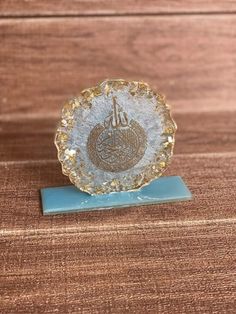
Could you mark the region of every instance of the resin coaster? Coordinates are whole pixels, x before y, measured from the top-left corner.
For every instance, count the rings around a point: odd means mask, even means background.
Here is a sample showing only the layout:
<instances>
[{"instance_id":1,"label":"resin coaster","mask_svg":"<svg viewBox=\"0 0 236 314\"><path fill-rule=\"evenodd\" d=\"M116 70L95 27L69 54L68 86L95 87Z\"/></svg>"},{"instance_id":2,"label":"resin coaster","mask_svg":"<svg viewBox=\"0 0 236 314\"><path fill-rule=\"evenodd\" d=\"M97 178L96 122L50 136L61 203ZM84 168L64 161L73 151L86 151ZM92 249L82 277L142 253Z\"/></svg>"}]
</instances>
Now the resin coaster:
<instances>
[{"instance_id":1,"label":"resin coaster","mask_svg":"<svg viewBox=\"0 0 236 314\"><path fill-rule=\"evenodd\" d=\"M191 200L192 196L191 193L180 176L173 176L171 177L162 177L153 181L148 185L136 191L129 191L98 195L90 195L80 190L74 186L52 187L41 189L42 205L44 215L77 212L115 208L119 208L133 206L149 205L154 204L170 202Z\"/></svg>"},{"instance_id":2,"label":"resin coaster","mask_svg":"<svg viewBox=\"0 0 236 314\"><path fill-rule=\"evenodd\" d=\"M119 80L107 80L96 86L82 91L80 95L65 103L62 112L62 117L55 136L55 143L58 150L58 158L62 166L62 171L78 189L93 195L115 192L136 190L161 176L168 166L172 156L175 138L176 125L171 116L169 107L166 103L165 98L158 93L152 90L148 84L141 82Z\"/></svg>"},{"instance_id":3,"label":"resin coaster","mask_svg":"<svg viewBox=\"0 0 236 314\"><path fill-rule=\"evenodd\" d=\"M133 206L187 200L191 199L191 194L180 177L160 177L168 167L172 157L175 140L176 125L170 114L170 109L164 97L155 91L147 84L143 82L112 79L82 91L78 96L66 102L62 110L62 116L55 135L55 142L58 152L58 158L61 164L63 174L69 177L74 186L45 188L41 190L43 210L43 214L50 214Z\"/></svg>"}]
</instances>

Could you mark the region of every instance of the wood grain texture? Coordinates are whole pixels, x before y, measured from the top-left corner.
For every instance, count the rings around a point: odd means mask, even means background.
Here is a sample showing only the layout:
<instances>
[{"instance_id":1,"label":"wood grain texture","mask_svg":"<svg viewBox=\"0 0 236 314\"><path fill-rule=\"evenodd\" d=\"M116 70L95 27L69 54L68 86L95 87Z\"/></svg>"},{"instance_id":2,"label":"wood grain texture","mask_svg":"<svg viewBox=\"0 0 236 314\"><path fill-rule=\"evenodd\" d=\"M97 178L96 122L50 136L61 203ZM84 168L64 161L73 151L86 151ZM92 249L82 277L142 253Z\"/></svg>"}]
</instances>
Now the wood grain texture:
<instances>
[{"instance_id":1,"label":"wood grain texture","mask_svg":"<svg viewBox=\"0 0 236 314\"><path fill-rule=\"evenodd\" d=\"M103 313L153 313L170 314L209 313L236 314L236 278L235 274L236 254L236 209L235 202L236 180L236 1L136 0L49 0L0 0L0 217L0 313ZM53 142L54 133L63 102L70 97L78 94L83 88L91 86L107 78L118 77L146 81L166 96L173 109L178 128L174 158L165 175L181 175L193 193L194 199L187 202L42 217L40 187L70 185L68 178L62 175Z\"/></svg>"},{"instance_id":2,"label":"wood grain texture","mask_svg":"<svg viewBox=\"0 0 236 314\"><path fill-rule=\"evenodd\" d=\"M58 114L59 109L64 101L73 95L77 95L83 88L91 86L108 77L142 80L149 82L154 88L166 95L169 102L173 107L174 111L191 111L232 110L236 108L235 103L236 91L235 87L236 75L236 15L219 15L217 16L171 16L141 17L118 17L68 18L15 19L0 20L0 38L1 42L0 51L0 76L1 114L39 114L43 115L53 113Z\"/></svg>"},{"instance_id":3,"label":"wood grain texture","mask_svg":"<svg viewBox=\"0 0 236 314\"><path fill-rule=\"evenodd\" d=\"M81 232L65 228L55 231L25 230L19 233L15 231L2 235L0 240L3 269L1 273L1 299L0 308L3 313L133 313L218 313L227 314L234 313L236 293L235 274L235 260L236 248L235 225L214 223L209 224L207 228L201 225L191 225L179 227L173 224L165 228L157 225L152 226L144 225L141 220L138 226L98 230Z\"/></svg>"},{"instance_id":4,"label":"wood grain texture","mask_svg":"<svg viewBox=\"0 0 236 314\"><path fill-rule=\"evenodd\" d=\"M175 154L198 153L225 152L236 152L236 110L235 112L195 113L177 113L173 116L178 126L178 130L176 136ZM23 119L0 119L1 128L0 131L0 161L38 160L52 159L56 159L56 149L53 143L55 130L60 117L47 117L45 118Z\"/></svg>"},{"instance_id":5,"label":"wood grain texture","mask_svg":"<svg viewBox=\"0 0 236 314\"><path fill-rule=\"evenodd\" d=\"M22 230L32 230L32 231L44 229L57 230L67 228L75 228L79 233L88 230L99 230L105 228L125 228L147 224L152 225L153 223L165 227L172 223L180 226L188 224L201 223L206 224L212 221L228 221L235 220L236 216L235 198L236 180L235 174L236 168L236 153L217 154L177 155L173 160L171 165L165 175L178 175L182 176L192 192L195 200L187 202L168 204L163 204L156 206L148 206L109 210L105 211L89 212L77 214L42 217L39 190L40 188L50 186L58 186L70 184L68 178L62 174L59 164L56 160L36 162L1 162L0 167L1 176L0 181L1 190L0 199L0 213L1 217L0 226L0 230L7 230L8 232Z\"/></svg>"},{"instance_id":6,"label":"wood grain texture","mask_svg":"<svg viewBox=\"0 0 236 314\"><path fill-rule=\"evenodd\" d=\"M5 16L21 16L25 15L27 16L34 15L32 16L49 15L83 15L90 14L88 15L105 14L141 14L182 13L191 13L195 12L199 13L212 12L236 12L236 1L234 0L217 1L211 0L173 0L169 1L163 0L147 0L143 1L139 0L91 0L43 0L0 0L0 15Z\"/></svg>"}]
</instances>

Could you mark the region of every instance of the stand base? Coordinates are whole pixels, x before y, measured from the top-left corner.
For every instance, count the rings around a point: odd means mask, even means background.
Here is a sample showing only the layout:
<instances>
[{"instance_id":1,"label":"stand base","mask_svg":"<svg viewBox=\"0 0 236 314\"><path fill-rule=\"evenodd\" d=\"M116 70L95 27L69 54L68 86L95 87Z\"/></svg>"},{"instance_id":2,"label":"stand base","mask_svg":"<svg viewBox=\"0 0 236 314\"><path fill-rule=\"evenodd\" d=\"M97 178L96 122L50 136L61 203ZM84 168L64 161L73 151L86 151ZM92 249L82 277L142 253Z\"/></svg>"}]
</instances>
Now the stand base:
<instances>
[{"instance_id":1,"label":"stand base","mask_svg":"<svg viewBox=\"0 0 236 314\"><path fill-rule=\"evenodd\" d=\"M127 207L132 206L137 206L170 202L179 201L183 201L192 199L192 195L180 176L173 176L171 177L161 177L153 181L148 185L137 191L119 192L109 194L97 195L92 196L86 193L81 191L74 186L53 187L41 189L42 205L44 215L53 214L57 214L73 212L78 212L96 210Z\"/></svg>"}]
</instances>

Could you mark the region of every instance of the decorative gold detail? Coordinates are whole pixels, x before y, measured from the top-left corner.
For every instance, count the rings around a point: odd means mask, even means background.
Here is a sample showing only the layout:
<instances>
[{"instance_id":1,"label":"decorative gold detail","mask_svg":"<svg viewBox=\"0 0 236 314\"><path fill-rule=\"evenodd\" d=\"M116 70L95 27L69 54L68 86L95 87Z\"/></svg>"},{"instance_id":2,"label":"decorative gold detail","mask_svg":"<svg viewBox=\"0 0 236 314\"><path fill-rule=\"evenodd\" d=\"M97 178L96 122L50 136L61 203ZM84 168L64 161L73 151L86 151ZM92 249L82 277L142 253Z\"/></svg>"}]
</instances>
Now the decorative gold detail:
<instances>
[{"instance_id":1,"label":"decorative gold detail","mask_svg":"<svg viewBox=\"0 0 236 314\"><path fill-rule=\"evenodd\" d=\"M113 172L120 172L131 168L139 162L145 153L147 141L146 135L144 130L137 121L133 120L128 121L128 117L127 113L123 111L122 107L117 102L116 97L113 97L113 110L111 114L105 118L103 124L97 124L92 130L89 135L87 143L87 149L90 160L92 161L94 165L103 170Z\"/></svg>"},{"instance_id":2,"label":"decorative gold detail","mask_svg":"<svg viewBox=\"0 0 236 314\"><path fill-rule=\"evenodd\" d=\"M93 93L95 97L97 97L101 95L102 94L102 90L100 86L96 86L98 87L93 88Z\"/></svg>"},{"instance_id":3,"label":"decorative gold detail","mask_svg":"<svg viewBox=\"0 0 236 314\"><path fill-rule=\"evenodd\" d=\"M58 157L62 166L62 172L69 177L72 183L80 189L91 194L98 194L137 189L148 184L154 179L162 175L169 164L173 153L175 134L177 127L171 116L169 107L166 103L165 97L153 91L148 84L142 82L119 80L105 80L95 87L86 89L77 97L72 99L65 104L62 111L62 118L56 133L55 142L58 152ZM103 121L99 122L85 137L83 132L77 133L80 124L86 125L86 117L91 114L95 107L107 101L113 101L113 112ZM137 114L134 118L127 114L127 105L132 107L136 103L140 104L140 120ZM150 119L152 126L151 134L158 136L160 142L155 142L155 137L150 140L150 133L147 116L144 120L141 114L145 112L151 108ZM126 103L121 107L117 103L124 94ZM155 130L153 126L158 119L159 123ZM154 144L155 148L147 146L147 143ZM87 155L84 149L84 145L87 145ZM139 167L133 167L142 160ZM88 156L93 163L88 163ZM146 107L142 107L143 101Z\"/></svg>"}]
</instances>

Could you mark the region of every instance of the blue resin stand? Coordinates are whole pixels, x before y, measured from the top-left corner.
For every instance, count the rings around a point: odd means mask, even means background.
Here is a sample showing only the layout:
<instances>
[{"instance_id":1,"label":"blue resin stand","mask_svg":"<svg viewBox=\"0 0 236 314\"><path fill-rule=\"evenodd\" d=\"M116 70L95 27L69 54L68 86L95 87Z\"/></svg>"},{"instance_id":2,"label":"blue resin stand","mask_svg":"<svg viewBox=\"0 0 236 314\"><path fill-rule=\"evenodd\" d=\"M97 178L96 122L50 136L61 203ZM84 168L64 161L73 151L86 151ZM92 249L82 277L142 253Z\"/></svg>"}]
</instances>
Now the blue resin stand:
<instances>
[{"instance_id":1,"label":"blue resin stand","mask_svg":"<svg viewBox=\"0 0 236 314\"><path fill-rule=\"evenodd\" d=\"M41 189L42 205L44 215L53 214L60 214L64 213L77 212L118 208L133 206L137 206L180 201L184 201L192 199L192 195L180 176L171 176L169 177L161 177L153 181L148 185L137 191L119 192L109 194L97 195L90 195L81 191L74 186L52 187Z\"/></svg>"}]
</instances>

